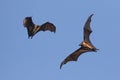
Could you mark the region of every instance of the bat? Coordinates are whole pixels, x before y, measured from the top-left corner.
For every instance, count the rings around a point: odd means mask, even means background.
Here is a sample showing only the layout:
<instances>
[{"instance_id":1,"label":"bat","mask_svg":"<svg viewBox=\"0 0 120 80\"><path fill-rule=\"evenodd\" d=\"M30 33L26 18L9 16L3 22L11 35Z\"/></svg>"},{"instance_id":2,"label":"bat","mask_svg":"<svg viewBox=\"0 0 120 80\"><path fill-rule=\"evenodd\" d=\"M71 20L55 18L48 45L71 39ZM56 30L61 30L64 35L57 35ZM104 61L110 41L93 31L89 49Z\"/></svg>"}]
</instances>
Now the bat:
<instances>
[{"instance_id":1,"label":"bat","mask_svg":"<svg viewBox=\"0 0 120 80\"><path fill-rule=\"evenodd\" d=\"M48 30L55 33L56 32L56 28L55 25L49 22L47 22L41 25L35 25L32 20L32 17L25 17L24 21L23 19L23 24L25 28L27 28L28 35L29 36L27 37L32 39L34 35L40 31L44 31Z\"/></svg>"},{"instance_id":2,"label":"bat","mask_svg":"<svg viewBox=\"0 0 120 80\"><path fill-rule=\"evenodd\" d=\"M84 35L83 40L84 38L83 42L80 42L82 43L78 46L82 46L81 47L72 53L68 56L61 62L60 69L62 68L62 64L63 65L70 61L77 61L79 56L84 53L87 52L96 52L98 49L94 47L94 46L91 42L89 38L89 37L92 32L91 28L90 27L91 18L93 15L92 13L88 18L84 26Z\"/></svg>"}]
</instances>

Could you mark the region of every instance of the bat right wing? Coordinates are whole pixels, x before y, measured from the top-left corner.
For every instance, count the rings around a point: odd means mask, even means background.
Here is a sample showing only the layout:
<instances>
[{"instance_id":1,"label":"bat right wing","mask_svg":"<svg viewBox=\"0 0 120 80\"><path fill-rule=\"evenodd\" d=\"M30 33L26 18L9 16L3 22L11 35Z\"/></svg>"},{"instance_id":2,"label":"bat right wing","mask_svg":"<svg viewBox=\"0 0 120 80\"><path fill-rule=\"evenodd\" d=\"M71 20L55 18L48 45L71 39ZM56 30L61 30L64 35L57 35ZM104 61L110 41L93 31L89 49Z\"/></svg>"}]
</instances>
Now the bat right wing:
<instances>
[{"instance_id":1,"label":"bat right wing","mask_svg":"<svg viewBox=\"0 0 120 80\"><path fill-rule=\"evenodd\" d=\"M38 25L35 25L33 31L33 36L40 31L44 31L48 30L52 32L56 32L56 27L54 26L55 25L49 22L47 22L41 25L42 26Z\"/></svg>"},{"instance_id":2,"label":"bat right wing","mask_svg":"<svg viewBox=\"0 0 120 80\"><path fill-rule=\"evenodd\" d=\"M99 50L95 48L95 47L91 42L89 36L90 38L90 35L92 32L90 25L91 21L91 17L94 15L92 13L88 18L84 26L84 41L82 42L85 42L85 45L90 48L94 51Z\"/></svg>"},{"instance_id":3,"label":"bat right wing","mask_svg":"<svg viewBox=\"0 0 120 80\"><path fill-rule=\"evenodd\" d=\"M77 61L78 57L83 53L84 53L89 51L91 51L86 48L82 47L76 50L76 51L72 53L61 62L60 69L62 68L62 64L63 65L70 61Z\"/></svg>"},{"instance_id":4,"label":"bat right wing","mask_svg":"<svg viewBox=\"0 0 120 80\"><path fill-rule=\"evenodd\" d=\"M91 18L93 15L92 13L88 18L84 26L84 41L87 42L91 43L90 39L89 38L89 37L92 32L91 28L90 27Z\"/></svg>"},{"instance_id":5,"label":"bat right wing","mask_svg":"<svg viewBox=\"0 0 120 80\"><path fill-rule=\"evenodd\" d=\"M49 22L47 22L42 25L41 26L40 30L43 31L44 31L48 30L52 32L56 32L56 28L55 25Z\"/></svg>"}]
</instances>

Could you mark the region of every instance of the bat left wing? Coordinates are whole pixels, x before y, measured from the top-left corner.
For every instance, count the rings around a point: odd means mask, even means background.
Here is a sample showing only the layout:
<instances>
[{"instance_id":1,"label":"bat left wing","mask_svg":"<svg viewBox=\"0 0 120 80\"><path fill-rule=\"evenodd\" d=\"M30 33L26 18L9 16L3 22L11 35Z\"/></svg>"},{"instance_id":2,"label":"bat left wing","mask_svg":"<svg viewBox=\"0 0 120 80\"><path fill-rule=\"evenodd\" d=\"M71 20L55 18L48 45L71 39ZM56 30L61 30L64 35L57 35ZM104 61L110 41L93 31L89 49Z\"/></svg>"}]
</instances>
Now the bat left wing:
<instances>
[{"instance_id":1,"label":"bat left wing","mask_svg":"<svg viewBox=\"0 0 120 80\"><path fill-rule=\"evenodd\" d=\"M52 32L56 32L56 26L55 28L54 24L47 22L41 25L42 26L38 25L35 25L34 29L33 30L33 36L40 31L44 31L48 30Z\"/></svg>"},{"instance_id":2,"label":"bat left wing","mask_svg":"<svg viewBox=\"0 0 120 80\"><path fill-rule=\"evenodd\" d=\"M70 61L77 61L79 56L83 53L90 51L90 50L84 47L82 47L76 50L76 51L72 53L61 62L60 69L62 68L62 64L63 65Z\"/></svg>"},{"instance_id":3,"label":"bat left wing","mask_svg":"<svg viewBox=\"0 0 120 80\"><path fill-rule=\"evenodd\" d=\"M93 50L93 51L99 50L95 48L95 46L91 43L91 41L90 41L90 35L92 33L91 27L90 28L91 18L92 18L93 14L91 14L88 18L84 26L84 42L87 43L87 45L85 45ZM88 45L88 46L87 46Z\"/></svg>"},{"instance_id":4,"label":"bat left wing","mask_svg":"<svg viewBox=\"0 0 120 80\"><path fill-rule=\"evenodd\" d=\"M55 33L56 32L56 28L55 25L49 22L45 22L47 23L42 24L40 30L40 31L44 31L48 30Z\"/></svg>"},{"instance_id":5,"label":"bat left wing","mask_svg":"<svg viewBox=\"0 0 120 80\"><path fill-rule=\"evenodd\" d=\"M92 31L90 26L91 18L93 15L92 13L88 18L84 26L84 41L87 42L91 43L90 39L89 38L89 37L92 32Z\"/></svg>"},{"instance_id":6,"label":"bat left wing","mask_svg":"<svg viewBox=\"0 0 120 80\"><path fill-rule=\"evenodd\" d=\"M28 37L28 38L31 37L32 39L33 35L33 30L35 27L35 25L32 20L32 17L25 17L24 21L23 19L23 24L26 29L27 27Z\"/></svg>"}]
</instances>

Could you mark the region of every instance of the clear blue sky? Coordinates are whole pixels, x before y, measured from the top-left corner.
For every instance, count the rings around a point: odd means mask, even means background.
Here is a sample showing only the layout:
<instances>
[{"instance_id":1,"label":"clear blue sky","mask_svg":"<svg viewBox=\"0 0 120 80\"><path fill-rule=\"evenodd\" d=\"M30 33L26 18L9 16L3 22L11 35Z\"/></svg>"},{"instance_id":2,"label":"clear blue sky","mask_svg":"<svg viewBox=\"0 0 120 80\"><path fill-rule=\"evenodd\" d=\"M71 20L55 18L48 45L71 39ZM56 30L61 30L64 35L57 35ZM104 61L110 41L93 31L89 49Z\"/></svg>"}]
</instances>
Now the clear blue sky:
<instances>
[{"instance_id":1,"label":"clear blue sky","mask_svg":"<svg viewBox=\"0 0 120 80\"><path fill-rule=\"evenodd\" d=\"M120 35L120 0L1 0L0 3L0 38L0 80L120 80ZM91 52L84 54L80 56L77 62L70 62L65 65L64 64L61 71L59 68L60 64L68 55L80 47L78 45L83 41L83 26L89 15L94 14L94 15L92 18L91 27L93 32L90 37L93 44L100 50L97 52ZM33 39L28 39L27 32L23 25L23 19L27 16L32 16L35 24L40 24L44 23L48 21L54 23L56 26L57 30L55 34L48 31L44 32L40 32L33 37Z\"/></svg>"}]
</instances>

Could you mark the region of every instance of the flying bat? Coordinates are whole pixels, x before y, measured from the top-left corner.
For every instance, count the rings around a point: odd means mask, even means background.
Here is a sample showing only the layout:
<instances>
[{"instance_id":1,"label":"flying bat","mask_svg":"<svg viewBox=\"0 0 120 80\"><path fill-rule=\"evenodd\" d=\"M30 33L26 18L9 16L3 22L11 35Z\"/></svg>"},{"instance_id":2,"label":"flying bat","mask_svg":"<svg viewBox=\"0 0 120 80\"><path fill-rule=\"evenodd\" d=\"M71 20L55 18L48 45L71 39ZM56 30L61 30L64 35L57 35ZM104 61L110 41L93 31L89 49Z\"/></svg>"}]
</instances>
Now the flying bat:
<instances>
[{"instance_id":1,"label":"flying bat","mask_svg":"<svg viewBox=\"0 0 120 80\"><path fill-rule=\"evenodd\" d=\"M84 39L82 43L80 45L81 47L72 53L61 62L60 69L61 69L63 64L65 64L70 61L77 61L79 56L84 53L87 52L96 52L98 49L94 47L94 46L91 42L89 38L89 37L92 32L91 28L90 27L91 18L93 15L92 13L88 18L84 26L84 35L83 39Z\"/></svg>"},{"instance_id":2,"label":"flying bat","mask_svg":"<svg viewBox=\"0 0 120 80\"><path fill-rule=\"evenodd\" d=\"M55 25L49 22L47 22L41 25L37 25L33 23L32 18L33 17L25 17L24 21L23 19L23 24L26 29L27 27L28 37L29 38L33 39L32 38L33 36L40 31L44 31L48 30L55 33L56 32L56 28Z\"/></svg>"}]
</instances>

